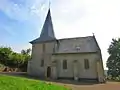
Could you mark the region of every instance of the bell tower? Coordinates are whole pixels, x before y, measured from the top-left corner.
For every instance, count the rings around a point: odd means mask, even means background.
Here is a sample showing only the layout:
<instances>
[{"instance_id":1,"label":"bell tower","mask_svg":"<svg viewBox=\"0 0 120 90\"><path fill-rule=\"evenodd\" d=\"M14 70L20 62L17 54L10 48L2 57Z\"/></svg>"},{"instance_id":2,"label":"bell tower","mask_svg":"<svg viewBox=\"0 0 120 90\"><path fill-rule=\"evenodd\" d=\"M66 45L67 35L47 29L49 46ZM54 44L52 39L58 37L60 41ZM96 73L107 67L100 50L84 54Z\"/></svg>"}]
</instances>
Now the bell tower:
<instances>
[{"instance_id":1,"label":"bell tower","mask_svg":"<svg viewBox=\"0 0 120 90\"><path fill-rule=\"evenodd\" d=\"M40 36L36 39L30 42L32 45L32 59L30 64L28 64L28 67L33 68L31 69L27 68L29 69L31 74L34 74L40 76L46 77L48 76L47 74L49 69L49 72L52 72L50 71L51 69L51 60L52 62L51 58L54 51L55 46L57 38L56 40L56 38L54 32L52 20L51 15L51 11L49 6L48 11L43 25ZM49 76L51 76L50 74ZM36 71L37 70L39 71Z\"/></svg>"}]
</instances>

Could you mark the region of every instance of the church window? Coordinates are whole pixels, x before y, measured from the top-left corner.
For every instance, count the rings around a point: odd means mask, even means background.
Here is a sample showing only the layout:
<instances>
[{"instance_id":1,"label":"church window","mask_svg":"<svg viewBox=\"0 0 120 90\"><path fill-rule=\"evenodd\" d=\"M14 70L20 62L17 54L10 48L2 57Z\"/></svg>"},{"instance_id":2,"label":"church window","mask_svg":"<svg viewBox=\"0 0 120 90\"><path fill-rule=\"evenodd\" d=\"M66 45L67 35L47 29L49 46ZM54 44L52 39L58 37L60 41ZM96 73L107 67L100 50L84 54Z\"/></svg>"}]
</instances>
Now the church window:
<instances>
[{"instance_id":1,"label":"church window","mask_svg":"<svg viewBox=\"0 0 120 90\"><path fill-rule=\"evenodd\" d=\"M44 59L42 59L41 62L41 67L45 66L44 65Z\"/></svg>"},{"instance_id":2,"label":"church window","mask_svg":"<svg viewBox=\"0 0 120 90\"><path fill-rule=\"evenodd\" d=\"M55 44L53 50L54 53L57 48L57 44Z\"/></svg>"},{"instance_id":3,"label":"church window","mask_svg":"<svg viewBox=\"0 0 120 90\"><path fill-rule=\"evenodd\" d=\"M89 60L88 59L84 59L84 67L85 69L89 69Z\"/></svg>"},{"instance_id":4,"label":"church window","mask_svg":"<svg viewBox=\"0 0 120 90\"><path fill-rule=\"evenodd\" d=\"M44 43L42 44L43 54L45 51L45 44Z\"/></svg>"},{"instance_id":5,"label":"church window","mask_svg":"<svg viewBox=\"0 0 120 90\"><path fill-rule=\"evenodd\" d=\"M63 69L67 69L67 60L63 60Z\"/></svg>"}]
</instances>

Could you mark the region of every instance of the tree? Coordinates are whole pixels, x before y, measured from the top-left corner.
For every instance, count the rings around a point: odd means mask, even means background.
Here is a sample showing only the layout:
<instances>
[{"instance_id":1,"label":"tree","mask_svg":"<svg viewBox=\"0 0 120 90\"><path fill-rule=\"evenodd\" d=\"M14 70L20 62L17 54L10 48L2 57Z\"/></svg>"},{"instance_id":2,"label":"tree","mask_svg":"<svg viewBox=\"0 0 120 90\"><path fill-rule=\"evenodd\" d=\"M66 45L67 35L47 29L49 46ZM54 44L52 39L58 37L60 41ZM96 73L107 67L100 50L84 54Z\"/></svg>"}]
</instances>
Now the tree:
<instances>
[{"instance_id":1,"label":"tree","mask_svg":"<svg viewBox=\"0 0 120 90\"><path fill-rule=\"evenodd\" d=\"M25 60L24 61L26 65L28 62L29 59L30 61L31 55L30 57L31 49L30 48L26 50L21 50L21 54L25 57Z\"/></svg>"},{"instance_id":2,"label":"tree","mask_svg":"<svg viewBox=\"0 0 120 90\"><path fill-rule=\"evenodd\" d=\"M15 53L15 52L11 55L10 59L11 57L11 63L15 65L16 65L17 68L20 68L18 67L22 65L23 63L24 65L25 59L26 57L23 55L19 53ZM10 65L10 64L9 63L9 65Z\"/></svg>"},{"instance_id":3,"label":"tree","mask_svg":"<svg viewBox=\"0 0 120 90\"><path fill-rule=\"evenodd\" d=\"M0 47L0 62L5 65L7 65L7 61L8 61L10 56L13 52L11 48L9 47Z\"/></svg>"},{"instance_id":4,"label":"tree","mask_svg":"<svg viewBox=\"0 0 120 90\"><path fill-rule=\"evenodd\" d=\"M21 54L28 55L30 55L31 49L30 48L26 50L21 50Z\"/></svg>"},{"instance_id":5,"label":"tree","mask_svg":"<svg viewBox=\"0 0 120 90\"><path fill-rule=\"evenodd\" d=\"M108 52L110 56L109 56L106 64L108 68L108 75L112 75L112 77L116 77L120 75L120 38L118 39L112 39L112 41L108 49Z\"/></svg>"},{"instance_id":6,"label":"tree","mask_svg":"<svg viewBox=\"0 0 120 90\"><path fill-rule=\"evenodd\" d=\"M12 68L12 67L21 69L25 71L27 70L27 65L29 59L30 61L31 56L30 55L31 49L22 50L21 53L19 53L13 52L11 48L9 47L0 47L0 63L11 68Z\"/></svg>"},{"instance_id":7,"label":"tree","mask_svg":"<svg viewBox=\"0 0 120 90\"><path fill-rule=\"evenodd\" d=\"M30 53L31 53L31 49L29 48L30 49L22 50L21 49L21 54L25 57L24 62L20 67L22 69L24 70L22 71L26 71L27 70L27 66L28 62L31 58Z\"/></svg>"}]
</instances>

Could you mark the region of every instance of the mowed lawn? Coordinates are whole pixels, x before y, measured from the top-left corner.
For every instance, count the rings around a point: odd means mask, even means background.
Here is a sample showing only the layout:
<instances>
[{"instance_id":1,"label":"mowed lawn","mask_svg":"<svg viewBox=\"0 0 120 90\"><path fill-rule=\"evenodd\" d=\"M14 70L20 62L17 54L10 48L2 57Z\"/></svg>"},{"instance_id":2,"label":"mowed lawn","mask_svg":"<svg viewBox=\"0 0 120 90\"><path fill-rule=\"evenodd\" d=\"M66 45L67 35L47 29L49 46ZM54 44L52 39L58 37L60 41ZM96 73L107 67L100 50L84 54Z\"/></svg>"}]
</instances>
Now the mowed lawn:
<instances>
[{"instance_id":1,"label":"mowed lawn","mask_svg":"<svg viewBox=\"0 0 120 90\"><path fill-rule=\"evenodd\" d=\"M20 77L8 76L4 75L0 75L0 90L70 90L64 87L65 86L60 86L55 84L44 82L45 81L35 80L29 79Z\"/></svg>"}]
</instances>

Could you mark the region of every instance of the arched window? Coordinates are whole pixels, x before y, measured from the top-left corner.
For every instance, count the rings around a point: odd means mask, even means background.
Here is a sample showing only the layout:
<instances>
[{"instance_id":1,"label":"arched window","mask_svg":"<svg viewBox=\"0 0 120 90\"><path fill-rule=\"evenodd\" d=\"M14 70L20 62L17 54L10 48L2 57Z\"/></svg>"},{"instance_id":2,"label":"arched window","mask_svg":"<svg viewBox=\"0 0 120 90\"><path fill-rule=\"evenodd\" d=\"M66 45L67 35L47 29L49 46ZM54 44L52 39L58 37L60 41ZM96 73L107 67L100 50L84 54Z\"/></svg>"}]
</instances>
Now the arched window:
<instances>
[{"instance_id":1,"label":"arched window","mask_svg":"<svg viewBox=\"0 0 120 90\"><path fill-rule=\"evenodd\" d=\"M63 69L67 69L67 60L63 60Z\"/></svg>"},{"instance_id":2,"label":"arched window","mask_svg":"<svg viewBox=\"0 0 120 90\"><path fill-rule=\"evenodd\" d=\"M42 59L41 62L41 67L45 66L44 65L44 59Z\"/></svg>"},{"instance_id":3,"label":"arched window","mask_svg":"<svg viewBox=\"0 0 120 90\"><path fill-rule=\"evenodd\" d=\"M89 69L89 60L88 59L84 59L84 65L85 69Z\"/></svg>"}]
</instances>

